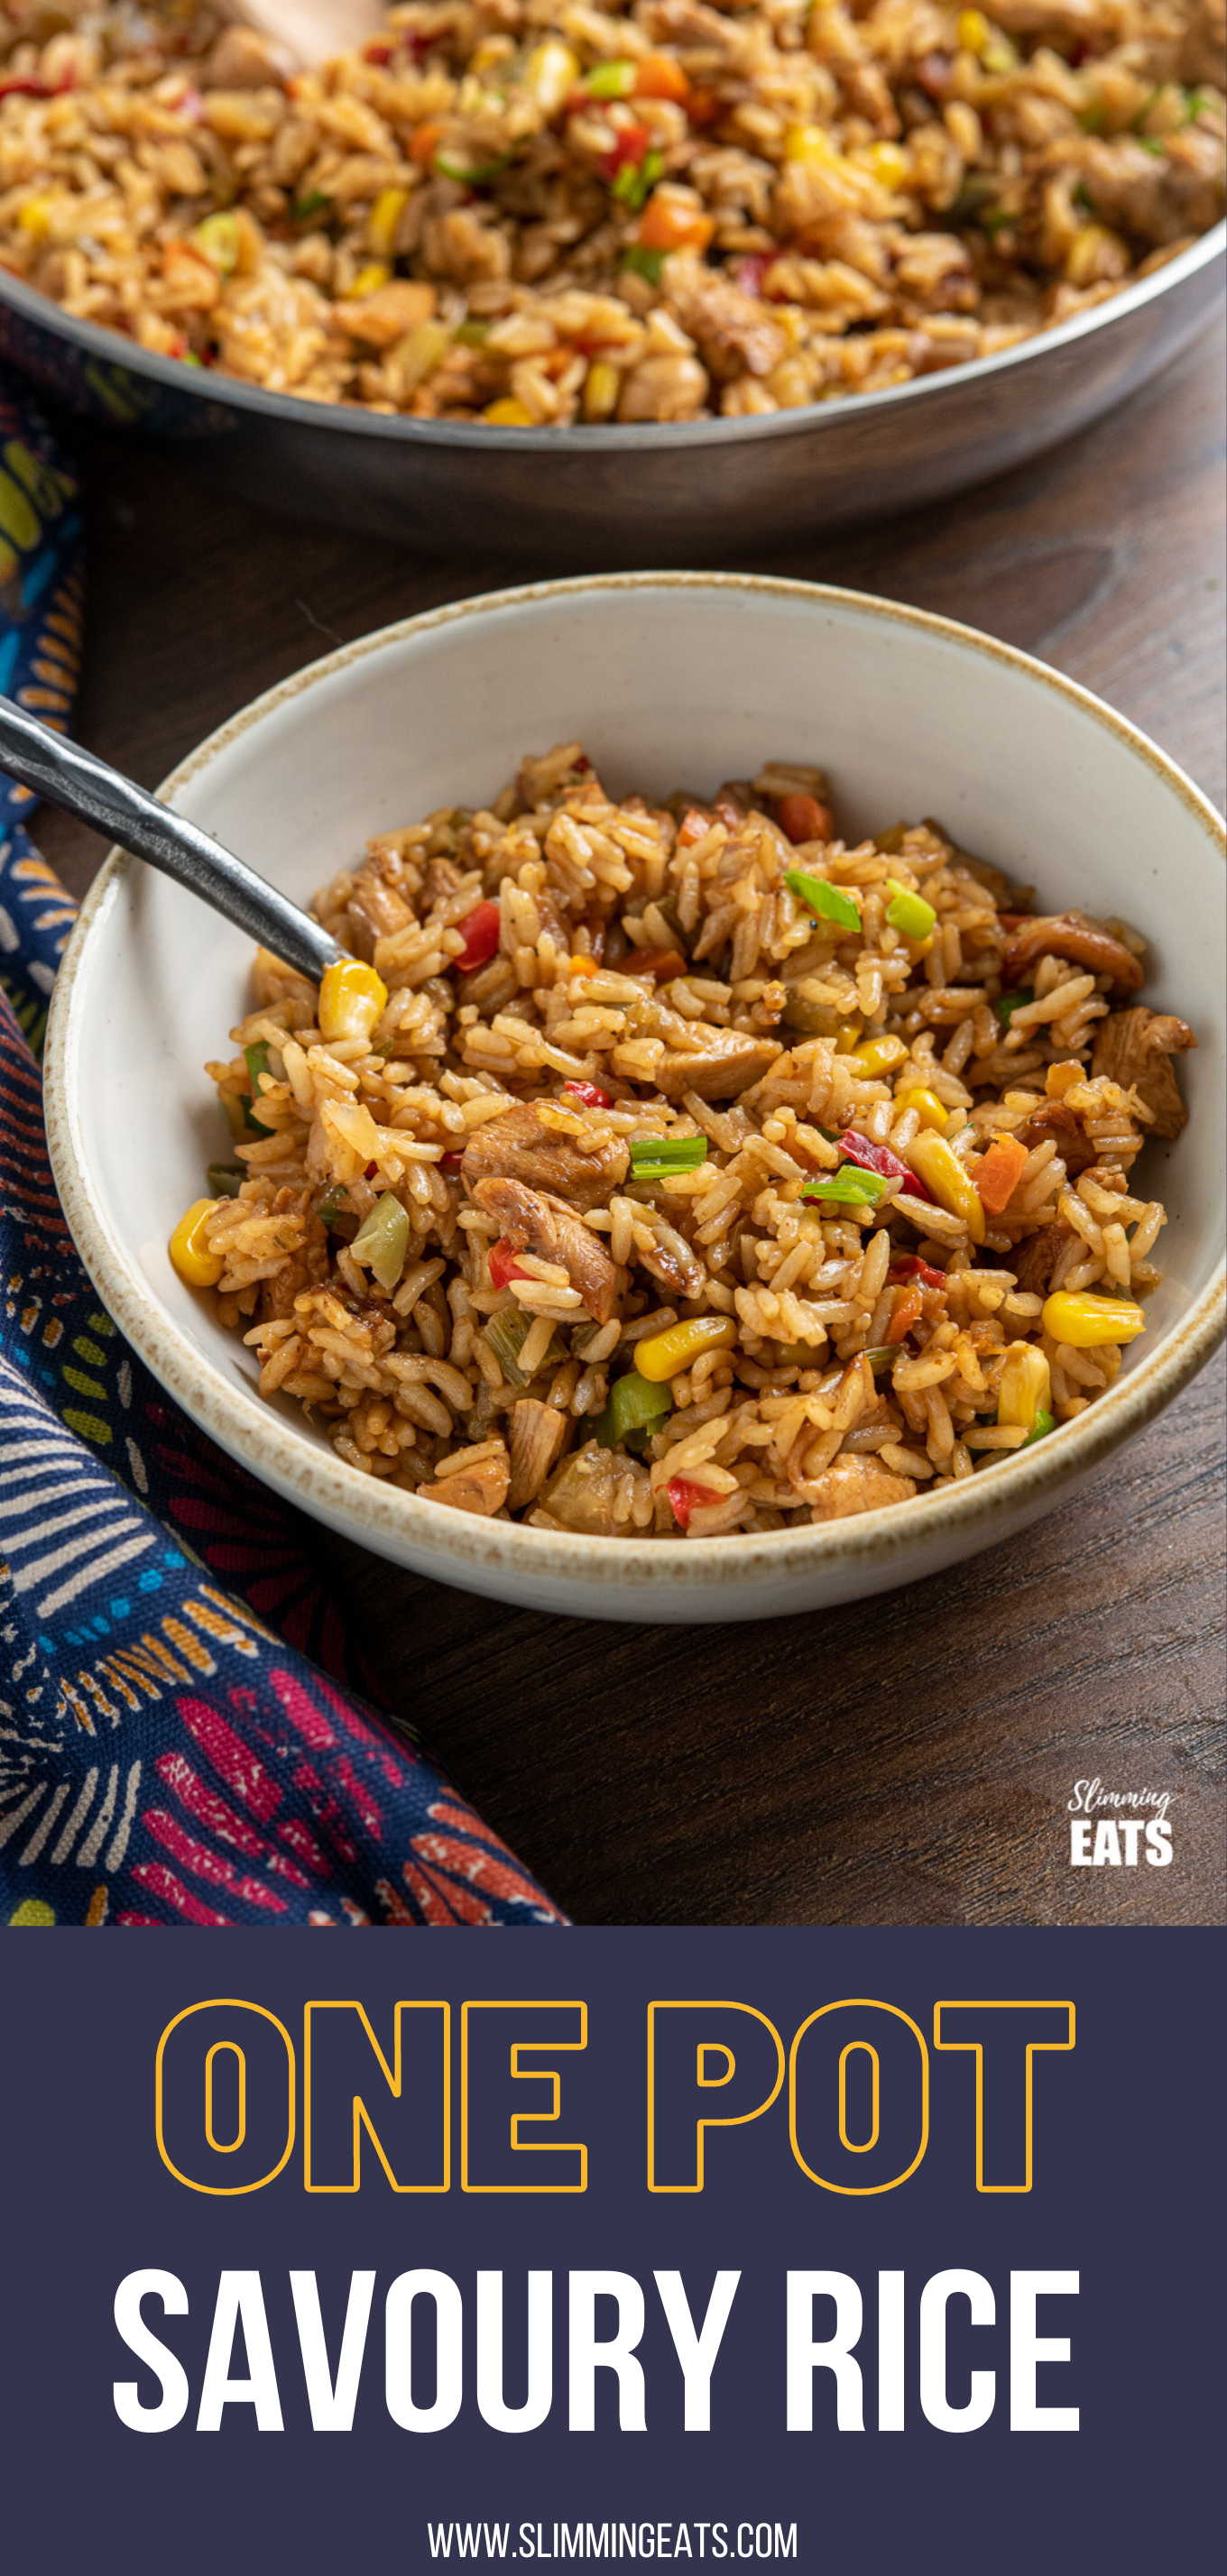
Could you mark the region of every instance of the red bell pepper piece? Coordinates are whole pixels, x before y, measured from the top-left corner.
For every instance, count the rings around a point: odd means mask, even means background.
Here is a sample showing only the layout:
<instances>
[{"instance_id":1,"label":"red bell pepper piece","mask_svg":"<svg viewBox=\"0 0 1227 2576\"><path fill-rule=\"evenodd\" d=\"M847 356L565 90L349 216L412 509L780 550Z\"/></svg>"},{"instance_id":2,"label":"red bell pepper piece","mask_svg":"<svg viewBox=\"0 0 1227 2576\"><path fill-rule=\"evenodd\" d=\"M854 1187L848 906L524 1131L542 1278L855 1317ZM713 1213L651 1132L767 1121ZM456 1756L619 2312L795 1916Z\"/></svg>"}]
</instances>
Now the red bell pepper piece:
<instances>
[{"instance_id":1,"label":"red bell pepper piece","mask_svg":"<svg viewBox=\"0 0 1227 2576\"><path fill-rule=\"evenodd\" d=\"M901 1181L909 1194L929 1203L934 1203L931 1191L890 1148L873 1142L852 1130L844 1130L837 1140L846 1160L888 1179Z\"/></svg>"},{"instance_id":2,"label":"red bell pepper piece","mask_svg":"<svg viewBox=\"0 0 1227 2576\"><path fill-rule=\"evenodd\" d=\"M490 961L498 948L500 932L500 907L495 901L482 901L456 925L465 938L465 947L453 961L457 971L468 975Z\"/></svg>"},{"instance_id":3,"label":"red bell pepper piece","mask_svg":"<svg viewBox=\"0 0 1227 2576\"><path fill-rule=\"evenodd\" d=\"M462 1150L452 1150L446 1152L442 1155L439 1168L444 1172L451 1173L459 1172L462 1166L463 1154Z\"/></svg>"},{"instance_id":4,"label":"red bell pepper piece","mask_svg":"<svg viewBox=\"0 0 1227 2576\"><path fill-rule=\"evenodd\" d=\"M907 1278L919 1278L929 1288L944 1288L947 1284L945 1274L915 1255L903 1255L892 1261L887 1274L888 1283L897 1284Z\"/></svg>"},{"instance_id":5,"label":"red bell pepper piece","mask_svg":"<svg viewBox=\"0 0 1227 2576\"><path fill-rule=\"evenodd\" d=\"M636 122L618 130L614 148L600 158L599 166L602 176L608 181L613 181L623 166L629 164L637 167L642 161L651 143L651 135L648 128Z\"/></svg>"},{"instance_id":6,"label":"red bell pepper piece","mask_svg":"<svg viewBox=\"0 0 1227 2576\"><path fill-rule=\"evenodd\" d=\"M716 1491L694 1483L682 1476L670 1481L667 1488L670 1504L676 1520L684 1531L688 1529L690 1518L694 1510L718 1503L724 1498Z\"/></svg>"},{"instance_id":7,"label":"red bell pepper piece","mask_svg":"<svg viewBox=\"0 0 1227 2576\"><path fill-rule=\"evenodd\" d=\"M588 1108L608 1108L612 1106L611 1096L597 1085L581 1079L568 1079L564 1085L564 1095L568 1094Z\"/></svg>"},{"instance_id":8,"label":"red bell pepper piece","mask_svg":"<svg viewBox=\"0 0 1227 2576\"><path fill-rule=\"evenodd\" d=\"M492 1285L501 1291L515 1279L524 1279L533 1275L522 1268L517 1256L516 1247L506 1238L500 1238L491 1248L489 1255L489 1268Z\"/></svg>"},{"instance_id":9,"label":"red bell pepper piece","mask_svg":"<svg viewBox=\"0 0 1227 2576\"><path fill-rule=\"evenodd\" d=\"M914 1280L910 1286L906 1287L897 1302L886 1330L886 1343L893 1344L902 1342L915 1323L920 1319L922 1308L922 1291L919 1282Z\"/></svg>"}]
</instances>

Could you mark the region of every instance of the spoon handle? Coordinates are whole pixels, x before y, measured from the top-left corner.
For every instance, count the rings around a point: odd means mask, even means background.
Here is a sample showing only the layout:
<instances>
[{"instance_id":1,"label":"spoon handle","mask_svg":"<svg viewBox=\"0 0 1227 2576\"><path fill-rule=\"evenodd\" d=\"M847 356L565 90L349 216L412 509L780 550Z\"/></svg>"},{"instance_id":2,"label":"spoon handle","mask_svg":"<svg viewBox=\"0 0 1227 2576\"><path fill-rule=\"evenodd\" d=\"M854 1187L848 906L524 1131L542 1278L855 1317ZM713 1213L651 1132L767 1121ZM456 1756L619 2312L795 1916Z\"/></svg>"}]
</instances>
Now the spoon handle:
<instances>
[{"instance_id":1,"label":"spoon handle","mask_svg":"<svg viewBox=\"0 0 1227 2576\"><path fill-rule=\"evenodd\" d=\"M315 981L346 954L322 926L206 833L89 752L48 727L7 698L0 695L0 769L60 809L69 812L177 881L297 970Z\"/></svg>"}]
</instances>

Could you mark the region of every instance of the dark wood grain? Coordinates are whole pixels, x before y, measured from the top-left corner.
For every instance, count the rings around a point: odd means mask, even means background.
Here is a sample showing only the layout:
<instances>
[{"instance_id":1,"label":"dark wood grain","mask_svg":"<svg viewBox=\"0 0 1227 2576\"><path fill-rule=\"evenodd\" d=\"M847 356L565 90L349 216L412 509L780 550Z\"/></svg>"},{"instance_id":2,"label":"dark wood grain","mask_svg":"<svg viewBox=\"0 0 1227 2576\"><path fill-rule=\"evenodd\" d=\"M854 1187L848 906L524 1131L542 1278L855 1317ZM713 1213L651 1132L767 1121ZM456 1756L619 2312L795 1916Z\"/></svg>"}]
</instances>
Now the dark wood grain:
<instances>
[{"instance_id":1,"label":"dark wood grain","mask_svg":"<svg viewBox=\"0 0 1227 2576\"><path fill-rule=\"evenodd\" d=\"M1220 1358L1148 1432L1072 1500L1015 1542L925 1584L825 1614L716 1630L625 1629L519 1613L396 1571L347 1542L319 1535L320 1553L357 1613L390 1700L425 1730L468 1792L581 1922L1201 1923L1222 1921L1223 1364ZM879 591L958 617L1044 655L1144 725L1222 802L1223 538L1221 346L1204 347L1090 433L1032 467L949 504L862 534L801 542L773 556L770 567ZM102 441L86 441L91 599L80 729L91 745L149 784L250 695L367 628L511 578L497 564L448 568L323 529L265 521L244 505L205 494L179 460ZM1098 1777L1110 1787L1170 1792L1175 1856L1170 1868L1071 1869L1067 1804L1076 1780ZM38 838L78 893L97 866L99 846L77 827L46 814Z\"/></svg>"}]
</instances>

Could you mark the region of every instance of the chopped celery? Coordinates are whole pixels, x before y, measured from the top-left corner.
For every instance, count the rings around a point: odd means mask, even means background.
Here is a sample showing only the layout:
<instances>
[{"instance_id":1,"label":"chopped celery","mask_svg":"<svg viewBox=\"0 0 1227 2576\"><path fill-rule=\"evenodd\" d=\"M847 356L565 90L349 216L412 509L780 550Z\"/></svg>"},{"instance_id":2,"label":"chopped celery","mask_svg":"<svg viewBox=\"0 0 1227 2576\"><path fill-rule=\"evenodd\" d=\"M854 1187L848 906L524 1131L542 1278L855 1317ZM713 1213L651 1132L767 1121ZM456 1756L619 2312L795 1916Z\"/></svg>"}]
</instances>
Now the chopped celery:
<instances>
[{"instance_id":1,"label":"chopped celery","mask_svg":"<svg viewBox=\"0 0 1227 2576\"><path fill-rule=\"evenodd\" d=\"M635 90L638 66L630 59L619 59L598 64L584 78L583 87L593 98L610 100L628 98Z\"/></svg>"},{"instance_id":2,"label":"chopped celery","mask_svg":"<svg viewBox=\"0 0 1227 2576\"><path fill-rule=\"evenodd\" d=\"M381 1286L388 1292L394 1288L403 1270L410 1232L408 1213L393 1191L385 1191L363 1222L350 1247L353 1258L370 1268Z\"/></svg>"},{"instance_id":3,"label":"chopped celery","mask_svg":"<svg viewBox=\"0 0 1227 2576\"><path fill-rule=\"evenodd\" d=\"M612 1447L641 1433L650 1436L672 1409L672 1401L667 1382L655 1383L646 1379L633 1369L613 1382L605 1411L595 1426L595 1437L602 1447Z\"/></svg>"},{"instance_id":4,"label":"chopped celery","mask_svg":"<svg viewBox=\"0 0 1227 2576\"><path fill-rule=\"evenodd\" d=\"M531 1382L518 1365L520 1352L535 1319L523 1310L511 1308L490 1316L484 1328L484 1339L496 1358L505 1379L514 1386L524 1388ZM565 1355L557 1334L552 1337L540 1366L544 1368L556 1366Z\"/></svg>"},{"instance_id":5,"label":"chopped celery","mask_svg":"<svg viewBox=\"0 0 1227 2576\"><path fill-rule=\"evenodd\" d=\"M826 881L803 872L790 870L785 873L784 883L797 899L803 902L816 914L849 931L859 931L861 924L860 910L851 895Z\"/></svg>"}]
</instances>

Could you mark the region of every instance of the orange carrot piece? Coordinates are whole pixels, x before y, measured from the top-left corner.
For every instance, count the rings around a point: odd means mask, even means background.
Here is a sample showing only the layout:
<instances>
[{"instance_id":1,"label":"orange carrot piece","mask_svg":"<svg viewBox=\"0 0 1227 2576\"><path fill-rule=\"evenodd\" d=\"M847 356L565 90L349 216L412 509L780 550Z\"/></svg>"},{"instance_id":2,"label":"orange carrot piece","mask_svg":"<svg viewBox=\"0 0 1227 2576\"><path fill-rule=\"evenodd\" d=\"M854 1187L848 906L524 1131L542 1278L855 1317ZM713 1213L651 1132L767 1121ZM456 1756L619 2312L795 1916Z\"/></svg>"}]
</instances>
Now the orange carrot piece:
<instances>
[{"instance_id":1,"label":"orange carrot piece","mask_svg":"<svg viewBox=\"0 0 1227 2576\"><path fill-rule=\"evenodd\" d=\"M1002 1213L1012 1196L1028 1157L1028 1149L1014 1136L1002 1134L995 1137L975 1174L976 1187L985 1213L996 1216Z\"/></svg>"}]
</instances>

